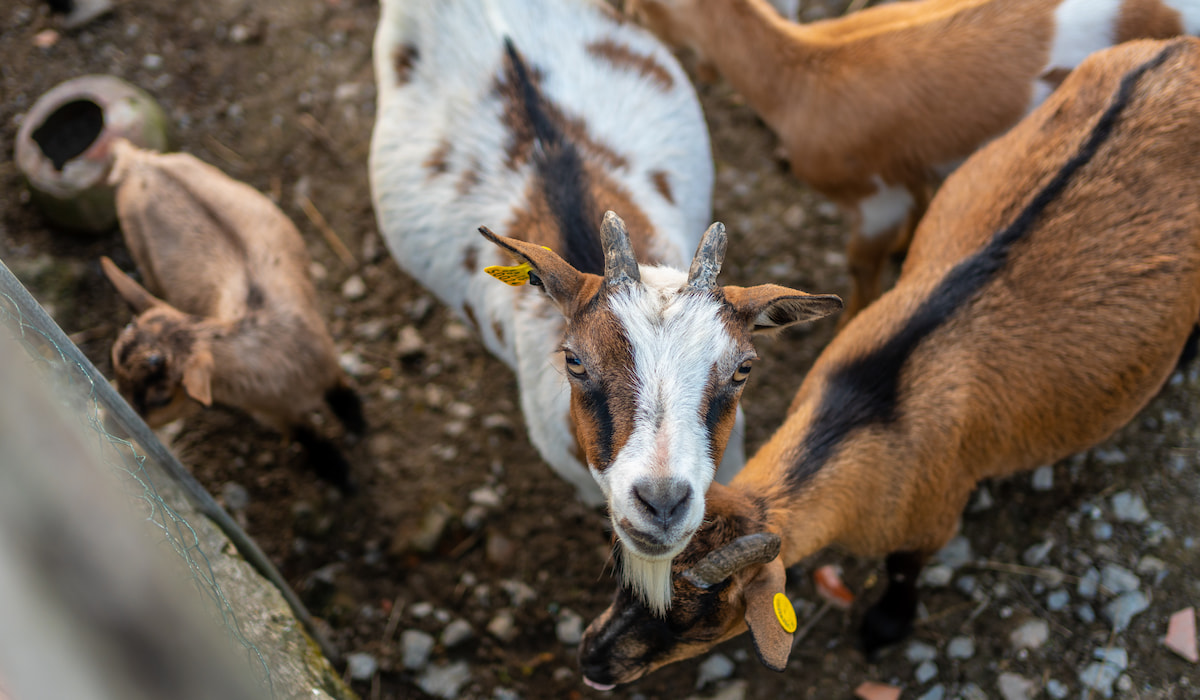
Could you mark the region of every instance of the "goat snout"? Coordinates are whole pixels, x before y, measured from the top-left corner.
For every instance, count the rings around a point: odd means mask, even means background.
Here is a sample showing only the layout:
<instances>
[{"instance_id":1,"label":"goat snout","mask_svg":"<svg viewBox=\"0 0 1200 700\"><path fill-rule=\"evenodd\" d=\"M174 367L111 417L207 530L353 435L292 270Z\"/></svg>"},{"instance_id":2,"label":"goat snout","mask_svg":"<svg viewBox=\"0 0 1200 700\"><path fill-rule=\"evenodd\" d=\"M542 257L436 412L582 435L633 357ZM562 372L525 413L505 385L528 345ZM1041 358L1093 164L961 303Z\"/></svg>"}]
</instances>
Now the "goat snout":
<instances>
[{"instance_id":1,"label":"goat snout","mask_svg":"<svg viewBox=\"0 0 1200 700\"><path fill-rule=\"evenodd\" d=\"M688 511L693 492L691 485L681 479L645 479L635 483L632 488L634 499L640 513L664 531L669 531Z\"/></svg>"}]
</instances>

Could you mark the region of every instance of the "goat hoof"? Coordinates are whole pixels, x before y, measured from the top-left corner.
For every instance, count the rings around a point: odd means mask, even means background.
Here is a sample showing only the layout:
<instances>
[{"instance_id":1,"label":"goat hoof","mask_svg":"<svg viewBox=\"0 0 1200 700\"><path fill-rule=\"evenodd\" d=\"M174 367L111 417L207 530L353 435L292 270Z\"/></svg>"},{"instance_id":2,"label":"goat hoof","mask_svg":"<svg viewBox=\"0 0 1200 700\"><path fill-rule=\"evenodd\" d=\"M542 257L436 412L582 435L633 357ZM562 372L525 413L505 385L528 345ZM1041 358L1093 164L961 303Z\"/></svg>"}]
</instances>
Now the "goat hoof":
<instances>
[{"instance_id":1,"label":"goat hoof","mask_svg":"<svg viewBox=\"0 0 1200 700\"><path fill-rule=\"evenodd\" d=\"M876 659L880 650L901 641L911 634L913 627L911 616L898 615L883 608L879 604L869 608L864 617L860 631L860 638L863 650L869 659Z\"/></svg>"}]
</instances>

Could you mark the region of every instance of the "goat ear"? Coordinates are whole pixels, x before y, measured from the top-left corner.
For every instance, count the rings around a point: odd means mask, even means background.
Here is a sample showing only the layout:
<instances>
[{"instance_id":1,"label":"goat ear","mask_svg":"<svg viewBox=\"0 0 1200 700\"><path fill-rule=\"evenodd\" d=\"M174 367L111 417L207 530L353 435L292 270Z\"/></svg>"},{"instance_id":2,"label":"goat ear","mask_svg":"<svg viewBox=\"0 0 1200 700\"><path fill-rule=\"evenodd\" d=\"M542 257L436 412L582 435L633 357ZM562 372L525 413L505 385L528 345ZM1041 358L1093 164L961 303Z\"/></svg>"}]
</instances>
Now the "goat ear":
<instances>
[{"instance_id":1,"label":"goat ear","mask_svg":"<svg viewBox=\"0 0 1200 700\"><path fill-rule=\"evenodd\" d=\"M103 271L120 295L131 307L136 314L140 314L150 308L164 303L118 268L108 256L102 256L100 260Z\"/></svg>"},{"instance_id":2,"label":"goat ear","mask_svg":"<svg viewBox=\"0 0 1200 700\"><path fill-rule=\"evenodd\" d=\"M540 286L566 316L571 316L588 296L584 291L595 287L588 284L589 278L600 280L598 276L581 273L548 248L517 239L496 235L486 227L480 227L479 232L514 258L520 264L514 267L491 266L484 270L505 283L516 286L528 283L535 286Z\"/></svg>"},{"instance_id":3,"label":"goat ear","mask_svg":"<svg viewBox=\"0 0 1200 700\"><path fill-rule=\"evenodd\" d=\"M796 624L794 609L784 593L786 575L781 557L775 559L760 567L758 572L745 586L743 592L746 605L745 620L750 630L757 654L764 665L774 671L781 672L786 668L792 645Z\"/></svg>"},{"instance_id":4,"label":"goat ear","mask_svg":"<svg viewBox=\"0 0 1200 700\"><path fill-rule=\"evenodd\" d=\"M727 300L754 332L776 330L801 322L816 320L840 311L844 305L841 298L833 294L817 295L772 284L765 284L752 287L725 286L724 291Z\"/></svg>"},{"instance_id":5,"label":"goat ear","mask_svg":"<svg viewBox=\"0 0 1200 700\"><path fill-rule=\"evenodd\" d=\"M188 358L185 365L182 383L188 396L207 407L212 406L212 393L211 384L214 362L211 352L206 348L201 347L195 350Z\"/></svg>"}]
</instances>

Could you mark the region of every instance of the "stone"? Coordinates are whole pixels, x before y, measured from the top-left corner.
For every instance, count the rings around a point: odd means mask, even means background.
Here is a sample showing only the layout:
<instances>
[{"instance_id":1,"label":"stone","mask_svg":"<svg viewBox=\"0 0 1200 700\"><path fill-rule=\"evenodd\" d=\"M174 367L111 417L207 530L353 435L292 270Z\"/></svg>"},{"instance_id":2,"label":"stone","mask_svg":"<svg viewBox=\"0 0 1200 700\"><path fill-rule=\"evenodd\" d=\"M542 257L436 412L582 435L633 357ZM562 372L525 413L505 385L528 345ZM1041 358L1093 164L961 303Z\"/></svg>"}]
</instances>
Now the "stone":
<instances>
[{"instance_id":1,"label":"stone","mask_svg":"<svg viewBox=\"0 0 1200 700\"><path fill-rule=\"evenodd\" d=\"M474 631L469 622L460 618L452 621L444 628L440 637L440 643L447 649L453 648L461 644L469 639L473 636Z\"/></svg>"},{"instance_id":2,"label":"stone","mask_svg":"<svg viewBox=\"0 0 1200 700\"><path fill-rule=\"evenodd\" d=\"M1093 655L1096 659L1115 668L1120 671L1124 671L1128 666L1128 652L1124 648L1116 647L1102 647L1094 650Z\"/></svg>"},{"instance_id":3,"label":"stone","mask_svg":"<svg viewBox=\"0 0 1200 700\"><path fill-rule=\"evenodd\" d=\"M963 700L989 700L987 694L977 685L973 683L966 683L960 690L959 697Z\"/></svg>"},{"instance_id":4,"label":"stone","mask_svg":"<svg viewBox=\"0 0 1200 700\"><path fill-rule=\"evenodd\" d=\"M1100 585L1112 594L1119 594L1134 591L1140 588L1140 580L1134 573L1123 567L1110 563L1105 565L1100 575Z\"/></svg>"},{"instance_id":5,"label":"stone","mask_svg":"<svg viewBox=\"0 0 1200 700\"><path fill-rule=\"evenodd\" d=\"M567 646L573 646L579 644L582 637L584 626L582 617L573 611L567 608L563 608L560 612L558 620L556 624L556 635L559 642Z\"/></svg>"},{"instance_id":6,"label":"stone","mask_svg":"<svg viewBox=\"0 0 1200 700\"><path fill-rule=\"evenodd\" d=\"M918 641L911 641L906 649L905 655L909 662L914 664L932 660L937 658L937 650L933 645Z\"/></svg>"},{"instance_id":7,"label":"stone","mask_svg":"<svg viewBox=\"0 0 1200 700\"><path fill-rule=\"evenodd\" d=\"M1076 616L1082 621L1088 624L1094 622L1096 618L1094 610L1089 604L1081 604L1076 610Z\"/></svg>"},{"instance_id":8,"label":"stone","mask_svg":"<svg viewBox=\"0 0 1200 700\"><path fill-rule=\"evenodd\" d=\"M537 599L537 595L536 591L526 584L520 581L510 579L502 581L500 586L509 596L513 606L520 607Z\"/></svg>"},{"instance_id":9,"label":"stone","mask_svg":"<svg viewBox=\"0 0 1200 700\"><path fill-rule=\"evenodd\" d=\"M937 561L955 570L972 561L974 557L970 543L965 536L960 535L955 537L935 555Z\"/></svg>"},{"instance_id":10,"label":"stone","mask_svg":"<svg viewBox=\"0 0 1200 700\"><path fill-rule=\"evenodd\" d=\"M517 634L515 619L511 611L504 610L497 614L487 625L487 631L493 636L502 641L511 641Z\"/></svg>"},{"instance_id":11,"label":"stone","mask_svg":"<svg viewBox=\"0 0 1200 700\"><path fill-rule=\"evenodd\" d=\"M969 574L960 576L956 581L955 585L957 589L966 595L972 596L976 593L977 587L977 581L975 577Z\"/></svg>"},{"instance_id":12,"label":"stone","mask_svg":"<svg viewBox=\"0 0 1200 700\"><path fill-rule=\"evenodd\" d=\"M1194 664L1200 662L1200 650L1198 650L1195 612L1193 607L1188 607L1171 615L1168 625L1168 630L1163 642L1167 648Z\"/></svg>"},{"instance_id":13,"label":"stone","mask_svg":"<svg viewBox=\"0 0 1200 700\"><path fill-rule=\"evenodd\" d=\"M420 630L410 629L402 632L400 639L402 662L405 669L412 670L420 670L426 666L435 643L434 637Z\"/></svg>"},{"instance_id":14,"label":"stone","mask_svg":"<svg viewBox=\"0 0 1200 700\"><path fill-rule=\"evenodd\" d=\"M1051 592L1047 597L1046 604L1048 610L1055 612L1063 610L1070 602L1070 595L1066 590L1059 589Z\"/></svg>"},{"instance_id":15,"label":"stone","mask_svg":"<svg viewBox=\"0 0 1200 700\"><path fill-rule=\"evenodd\" d=\"M1114 532L1113 527L1110 523L1103 521L1097 521L1092 523L1091 528L1091 533L1094 539L1098 541L1107 541L1111 539Z\"/></svg>"},{"instance_id":16,"label":"stone","mask_svg":"<svg viewBox=\"0 0 1200 700\"><path fill-rule=\"evenodd\" d=\"M1069 696L1069 690L1065 684L1055 679L1049 679L1044 687L1049 695L1056 700L1063 700Z\"/></svg>"},{"instance_id":17,"label":"stone","mask_svg":"<svg viewBox=\"0 0 1200 700\"><path fill-rule=\"evenodd\" d=\"M1111 501L1115 517L1121 522L1142 523L1148 520L1150 515L1141 496L1128 491L1124 491L1113 495Z\"/></svg>"},{"instance_id":18,"label":"stone","mask_svg":"<svg viewBox=\"0 0 1200 700\"><path fill-rule=\"evenodd\" d=\"M1078 595L1086 599L1092 599L1096 596L1100 582L1100 572L1094 568L1090 568L1079 580L1076 591Z\"/></svg>"},{"instance_id":19,"label":"stone","mask_svg":"<svg viewBox=\"0 0 1200 700\"><path fill-rule=\"evenodd\" d=\"M364 281L361 276L355 274L347 278L343 283L341 287L341 292L344 298L352 301L361 299L366 296L367 289Z\"/></svg>"},{"instance_id":20,"label":"stone","mask_svg":"<svg viewBox=\"0 0 1200 700\"><path fill-rule=\"evenodd\" d=\"M486 556L487 560L493 565L502 566L510 563L516 551L516 545L510 539L499 533L491 532L487 537L485 548Z\"/></svg>"},{"instance_id":21,"label":"stone","mask_svg":"<svg viewBox=\"0 0 1200 700\"><path fill-rule=\"evenodd\" d=\"M958 636L951 639L946 647L946 656L951 659L962 660L969 659L974 656L975 650L975 646L973 641L970 637L964 636Z\"/></svg>"},{"instance_id":22,"label":"stone","mask_svg":"<svg viewBox=\"0 0 1200 700\"><path fill-rule=\"evenodd\" d=\"M348 673L352 680L361 681L369 681L374 675L378 671L379 665L377 661L372 655L364 653L352 653L346 657Z\"/></svg>"},{"instance_id":23,"label":"stone","mask_svg":"<svg viewBox=\"0 0 1200 700\"><path fill-rule=\"evenodd\" d=\"M976 491L972 503L969 508L970 512L979 512L988 510L994 506L994 499L990 493L986 486L980 486Z\"/></svg>"},{"instance_id":24,"label":"stone","mask_svg":"<svg viewBox=\"0 0 1200 700\"><path fill-rule=\"evenodd\" d=\"M498 687L493 690L492 700L521 700L520 695L514 690L502 687Z\"/></svg>"},{"instance_id":25,"label":"stone","mask_svg":"<svg viewBox=\"0 0 1200 700\"><path fill-rule=\"evenodd\" d=\"M1034 682L1015 673L1005 672L999 675L997 685L1001 697L1005 700L1030 700L1036 687Z\"/></svg>"},{"instance_id":26,"label":"stone","mask_svg":"<svg viewBox=\"0 0 1200 700\"><path fill-rule=\"evenodd\" d=\"M918 683L923 685L937 676L938 672L937 664L930 660L925 660L916 669L914 673L914 677Z\"/></svg>"},{"instance_id":27,"label":"stone","mask_svg":"<svg viewBox=\"0 0 1200 700\"><path fill-rule=\"evenodd\" d=\"M427 694L450 700L460 697L461 689L471 680L470 669L466 662L457 662L444 666L432 667L425 671L417 680L418 687Z\"/></svg>"},{"instance_id":28,"label":"stone","mask_svg":"<svg viewBox=\"0 0 1200 700\"><path fill-rule=\"evenodd\" d=\"M493 486L486 485L470 491L468 499L471 503L489 508L496 508L500 506L502 502L501 496Z\"/></svg>"},{"instance_id":29,"label":"stone","mask_svg":"<svg viewBox=\"0 0 1200 700\"><path fill-rule=\"evenodd\" d=\"M1049 626L1045 620L1037 619L1030 619L1023 623L1010 634L1010 642L1017 649L1028 649L1035 650L1039 648L1049 639Z\"/></svg>"},{"instance_id":30,"label":"stone","mask_svg":"<svg viewBox=\"0 0 1200 700\"><path fill-rule=\"evenodd\" d=\"M1025 550L1022 556L1022 559L1026 565L1033 566L1038 566L1045 562L1047 557L1054 546L1053 540L1047 540L1043 542L1032 546Z\"/></svg>"},{"instance_id":31,"label":"stone","mask_svg":"<svg viewBox=\"0 0 1200 700\"><path fill-rule=\"evenodd\" d=\"M1036 491L1049 491L1053 489L1054 479L1054 473L1052 465L1043 465L1035 470L1032 476L1031 483L1032 489Z\"/></svg>"},{"instance_id":32,"label":"stone","mask_svg":"<svg viewBox=\"0 0 1200 700\"><path fill-rule=\"evenodd\" d=\"M953 569L948 566L940 565L927 566L923 571L920 578L920 584L932 587L942 587L948 585L953 578L954 573Z\"/></svg>"},{"instance_id":33,"label":"stone","mask_svg":"<svg viewBox=\"0 0 1200 700\"><path fill-rule=\"evenodd\" d=\"M409 359L422 355L425 350L425 346L424 341L415 327L411 326L404 326L398 334L395 350L398 356L402 359Z\"/></svg>"},{"instance_id":34,"label":"stone","mask_svg":"<svg viewBox=\"0 0 1200 700\"><path fill-rule=\"evenodd\" d=\"M1103 610L1105 616L1109 621L1114 631L1120 633L1128 627L1134 617L1148 608L1149 604L1148 598L1141 591L1132 591L1123 594L1108 603Z\"/></svg>"},{"instance_id":35,"label":"stone","mask_svg":"<svg viewBox=\"0 0 1200 700\"><path fill-rule=\"evenodd\" d=\"M227 510L233 513L238 513L243 511L248 507L250 500L249 493L245 487L233 481L224 483L221 491L222 499Z\"/></svg>"},{"instance_id":36,"label":"stone","mask_svg":"<svg viewBox=\"0 0 1200 700\"><path fill-rule=\"evenodd\" d=\"M431 615L434 611L434 605L429 602L421 601L423 602L418 602L409 607L409 614L415 619L422 619Z\"/></svg>"},{"instance_id":37,"label":"stone","mask_svg":"<svg viewBox=\"0 0 1200 700\"><path fill-rule=\"evenodd\" d=\"M700 664L697 672L696 689L700 689L712 682L726 679L732 675L735 668L734 662L728 657L720 653L716 653L711 655Z\"/></svg>"},{"instance_id":38,"label":"stone","mask_svg":"<svg viewBox=\"0 0 1200 700\"><path fill-rule=\"evenodd\" d=\"M922 695L917 698L917 700L944 700L945 694L945 686L938 684L931 688Z\"/></svg>"},{"instance_id":39,"label":"stone","mask_svg":"<svg viewBox=\"0 0 1200 700\"><path fill-rule=\"evenodd\" d=\"M1120 671L1106 664L1100 663L1090 663L1079 675L1079 680L1086 687L1096 691L1106 698L1111 698L1113 694L1113 684L1120 675Z\"/></svg>"}]
</instances>

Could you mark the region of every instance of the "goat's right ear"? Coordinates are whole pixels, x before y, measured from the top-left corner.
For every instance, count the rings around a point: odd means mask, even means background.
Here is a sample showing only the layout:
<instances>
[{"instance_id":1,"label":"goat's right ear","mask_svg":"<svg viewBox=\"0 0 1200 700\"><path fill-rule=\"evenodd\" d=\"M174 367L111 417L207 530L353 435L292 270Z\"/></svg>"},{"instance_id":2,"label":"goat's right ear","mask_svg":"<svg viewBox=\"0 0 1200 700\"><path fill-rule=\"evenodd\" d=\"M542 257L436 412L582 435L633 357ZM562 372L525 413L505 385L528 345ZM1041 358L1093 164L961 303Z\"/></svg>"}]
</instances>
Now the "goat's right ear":
<instances>
[{"instance_id":1,"label":"goat's right ear","mask_svg":"<svg viewBox=\"0 0 1200 700\"><path fill-rule=\"evenodd\" d=\"M794 608L784 592L786 574L780 556L763 565L754 577L745 586L743 592L746 605L745 620L750 630L756 651L761 662L770 669L779 672L785 670L792 646L796 623Z\"/></svg>"},{"instance_id":2,"label":"goat's right ear","mask_svg":"<svg viewBox=\"0 0 1200 700\"><path fill-rule=\"evenodd\" d=\"M197 401L206 407L212 407L212 391L211 384L214 365L214 360L210 350L206 347L200 347L190 354L185 363L182 382L184 389L188 396Z\"/></svg>"},{"instance_id":3,"label":"goat's right ear","mask_svg":"<svg viewBox=\"0 0 1200 700\"><path fill-rule=\"evenodd\" d=\"M122 271L106 256L102 256L100 260L103 271L120 295L131 307L135 314L140 314L150 308L164 303Z\"/></svg>"},{"instance_id":4,"label":"goat's right ear","mask_svg":"<svg viewBox=\"0 0 1200 700\"><path fill-rule=\"evenodd\" d=\"M528 283L534 286L540 286L566 316L570 317L584 300L589 278L594 278L598 281L599 277L580 272L548 248L514 238L499 236L485 227L480 227L479 231L485 238L494 243L519 262L515 267L496 266L485 268L485 272L512 286L518 286Z\"/></svg>"},{"instance_id":5,"label":"goat's right ear","mask_svg":"<svg viewBox=\"0 0 1200 700\"><path fill-rule=\"evenodd\" d=\"M753 332L776 330L801 322L816 320L840 311L844 307L841 298L833 294L817 295L772 284L765 284L751 287L724 286L725 297Z\"/></svg>"}]
</instances>

